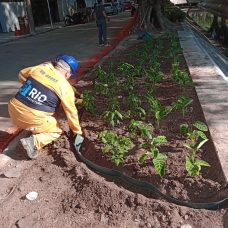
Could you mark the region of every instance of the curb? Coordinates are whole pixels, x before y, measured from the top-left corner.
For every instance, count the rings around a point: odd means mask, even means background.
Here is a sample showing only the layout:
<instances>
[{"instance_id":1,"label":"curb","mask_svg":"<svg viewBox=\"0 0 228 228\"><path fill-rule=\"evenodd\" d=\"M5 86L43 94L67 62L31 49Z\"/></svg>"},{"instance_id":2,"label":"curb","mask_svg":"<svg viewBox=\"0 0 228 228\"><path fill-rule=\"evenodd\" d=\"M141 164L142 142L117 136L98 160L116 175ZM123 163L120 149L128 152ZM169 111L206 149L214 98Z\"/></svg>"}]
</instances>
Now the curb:
<instances>
[{"instance_id":1,"label":"curb","mask_svg":"<svg viewBox=\"0 0 228 228\"><path fill-rule=\"evenodd\" d=\"M110 46L107 47L100 51L100 52L85 59L85 63L79 66L78 70L77 71L78 79L70 80L70 82L73 86L75 84L82 79L83 75L89 72L94 66L97 63L105 56L113 50L121 40L125 38L129 33L129 32L133 26L137 18L138 14L135 14L121 30L112 38L110 42ZM0 144L0 154L8 145L18 134L22 132L22 129L20 129L16 127L12 127L12 128L7 129L4 131L5 135L1 135Z\"/></svg>"},{"instance_id":2,"label":"curb","mask_svg":"<svg viewBox=\"0 0 228 228\"><path fill-rule=\"evenodd\" d=\"M31 34L19 35L21 36L15 36L15 38L11 38L6 41L2 41L2 43L0 40L0 46L5 44L8 43L20 40L20 39L29 37L34 36L41 34L47 33L48 32L53 31L57 29L64 28L64 26L57 26L59 27L52 28L42 31L38 31L33 34L29 33Z\"/></svg>"}]
</instances>

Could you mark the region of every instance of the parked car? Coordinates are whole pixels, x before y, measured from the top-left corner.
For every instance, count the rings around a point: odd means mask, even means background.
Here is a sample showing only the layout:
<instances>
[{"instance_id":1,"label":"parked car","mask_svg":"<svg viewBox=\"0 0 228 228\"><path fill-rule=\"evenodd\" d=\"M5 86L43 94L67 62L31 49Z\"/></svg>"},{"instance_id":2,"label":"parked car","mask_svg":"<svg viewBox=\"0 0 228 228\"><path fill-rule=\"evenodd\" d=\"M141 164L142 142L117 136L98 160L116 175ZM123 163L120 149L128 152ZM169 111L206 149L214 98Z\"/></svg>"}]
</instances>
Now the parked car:
<instances>
[{"instance_id":1,"label":"parked car","mask_svg":"<svg viewBox=\"0 0 228 228\"><path fill-rule=\"evenodd\" d=\"M104 3L104 7L107 14L114 14L114 9L112 3Z\"/></svg>"},{"instance_id":2,"label":"parked car","mask_svg":"<svg viewBox=\"0 0 228 228\"><path fill-rule=\"evenodd\" d=\"M132 4L129 0L129 2L124 2L123 5L123 10L130 10L132 8Z\"/></svg>"}]
</instances>

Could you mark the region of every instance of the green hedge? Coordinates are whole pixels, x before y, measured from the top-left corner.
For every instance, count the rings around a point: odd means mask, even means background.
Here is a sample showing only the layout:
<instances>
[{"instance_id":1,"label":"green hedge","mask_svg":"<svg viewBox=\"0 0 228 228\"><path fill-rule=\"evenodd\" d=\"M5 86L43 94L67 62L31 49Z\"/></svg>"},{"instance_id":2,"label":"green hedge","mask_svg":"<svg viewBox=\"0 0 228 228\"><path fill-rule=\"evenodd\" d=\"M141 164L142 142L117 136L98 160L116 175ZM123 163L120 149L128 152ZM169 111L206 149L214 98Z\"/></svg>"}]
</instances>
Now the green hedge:
<instances>
[{"instance_id":1,"label":"green hedge","mask_svg":"<svg viewBox=\"0 0 228 228\"><path fill-rule=\"evenodd\" d=\"M164 8L164 12L168 19L173 22L180 22L184 20L186 16L186 14L181 10L177 7L172 4L168 3L169 4L166 4Z\"/></svg>"}]
</instances>

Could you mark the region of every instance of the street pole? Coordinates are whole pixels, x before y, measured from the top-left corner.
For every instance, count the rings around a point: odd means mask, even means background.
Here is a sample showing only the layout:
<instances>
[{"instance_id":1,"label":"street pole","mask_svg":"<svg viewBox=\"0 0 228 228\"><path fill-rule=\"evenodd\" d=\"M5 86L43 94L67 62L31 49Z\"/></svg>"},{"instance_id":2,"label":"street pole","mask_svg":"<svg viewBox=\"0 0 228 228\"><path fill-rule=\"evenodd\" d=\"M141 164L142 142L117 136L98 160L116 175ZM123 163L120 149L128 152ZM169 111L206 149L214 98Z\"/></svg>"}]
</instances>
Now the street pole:
<instances>
[{"instance_id":1,"label":"street pole","mask_svg":"<svg viewBox=\"0 0 228 228\"><path fill-rule=\"evenodd\" d=\"M53 26L51 14L50 9L49 0L47 0L48 9L49 13L49 17L51 25L51 28L53 28Z\"/></svg>"},{"instance_id":2,"label":"street pole","mask_svg":"<svg viewBox=\"0 0 228 228\"><path fill-rule=\"evenodd\" d=\"M31 1L30 0L26 0L26 8L28 17L28 21L30 32L31 34L35 34L35 29L33 17L31 5Z\"/></svg>"}]
</instances>

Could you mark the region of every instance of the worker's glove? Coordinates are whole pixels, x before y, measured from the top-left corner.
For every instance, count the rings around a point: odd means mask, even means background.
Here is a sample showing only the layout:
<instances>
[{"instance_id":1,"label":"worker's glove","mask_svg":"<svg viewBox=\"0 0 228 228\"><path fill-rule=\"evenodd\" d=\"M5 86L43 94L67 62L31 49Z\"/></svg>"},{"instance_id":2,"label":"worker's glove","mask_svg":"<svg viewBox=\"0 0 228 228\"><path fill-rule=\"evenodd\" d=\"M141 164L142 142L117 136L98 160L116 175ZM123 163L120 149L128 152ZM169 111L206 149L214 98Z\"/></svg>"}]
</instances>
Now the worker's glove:
<instances>
[{"instance_id":1,"label":"worker's glove","mask_svg":"<svg viewBox=\"0 0 228 228\"><path fill-rule=\"evenodd\" d=\"M75 146L75 147L78 153L80 150L81 144L83 143L84 139L84 137L82 135L78 134L75 136L75 144L74 142Z\"/></svg>"},{"instance_id":2,"label":"worker's glove","mask_svg":"<svg viewBox=\"0 0 228 228\"><path fill-rule=\"evenodd\" d=\"M78 105L82 105L83 101L83 94L80 94L80 98L76 98L75 100L75 104Z\"/></svg>"},{"instance_id":3,"label":"worker's glove","mask_svg":"<svg viewBox=\"0 0 228 228\"><path fill-rule=\"evenodd\" d=\"M83 101L83 99L80 99L76 98L75 100L75 104L78 105L82 105Z\"/></svg>"}]
</instances>

